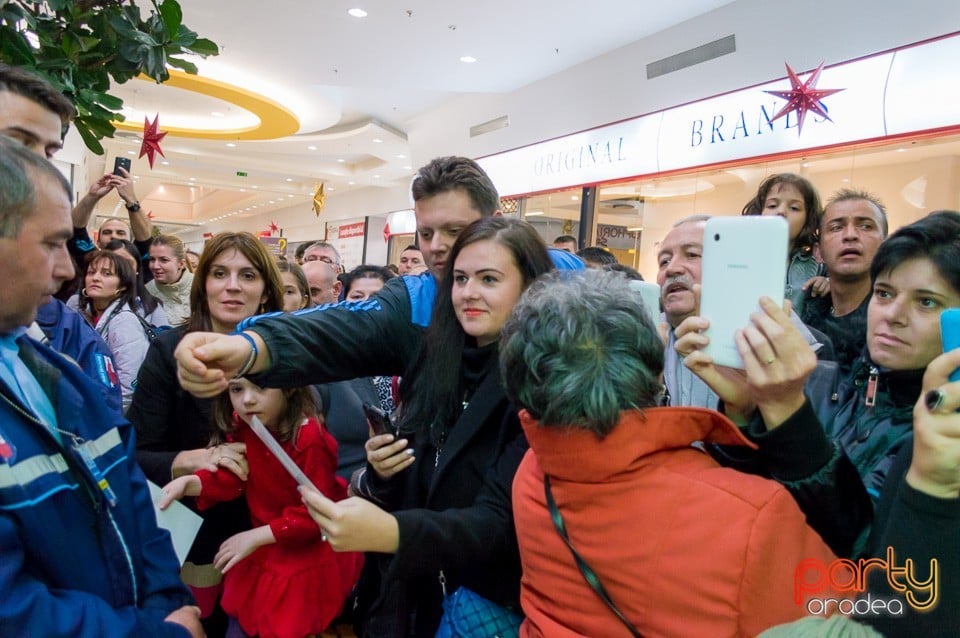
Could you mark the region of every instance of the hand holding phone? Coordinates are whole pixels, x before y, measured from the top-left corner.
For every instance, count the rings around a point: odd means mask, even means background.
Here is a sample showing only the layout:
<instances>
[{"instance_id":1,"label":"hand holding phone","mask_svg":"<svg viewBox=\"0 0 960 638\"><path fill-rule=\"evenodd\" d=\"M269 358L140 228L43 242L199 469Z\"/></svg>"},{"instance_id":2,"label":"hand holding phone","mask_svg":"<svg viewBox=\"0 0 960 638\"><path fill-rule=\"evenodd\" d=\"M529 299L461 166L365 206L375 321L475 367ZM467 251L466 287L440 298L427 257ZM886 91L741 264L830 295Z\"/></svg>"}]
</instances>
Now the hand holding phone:
<instances>
[{"instance_id":1,"label":"hand holding phone","mask_svg":"<svg viewBox=\"0 0 960 638\"><path fill-rule=\"evenodd\" d=\"M126 176L118 169L122 168L126 171L128 176L131 166L131 160L125 157L117 156L114 163L113 174L122 177Z\"/></svg>"},{"instance_id":2,"label":"hand holding phone","mask_svg":"<svg viewBox=\"0 0 960 638\"><path fill-rule=\"evenodd\" d=\"M375 435L390 434L396 434L393 424L389 415L380 408L367 403L363 403L362 408L370 425L373 430Z\"/></svg>"}]
</instances>

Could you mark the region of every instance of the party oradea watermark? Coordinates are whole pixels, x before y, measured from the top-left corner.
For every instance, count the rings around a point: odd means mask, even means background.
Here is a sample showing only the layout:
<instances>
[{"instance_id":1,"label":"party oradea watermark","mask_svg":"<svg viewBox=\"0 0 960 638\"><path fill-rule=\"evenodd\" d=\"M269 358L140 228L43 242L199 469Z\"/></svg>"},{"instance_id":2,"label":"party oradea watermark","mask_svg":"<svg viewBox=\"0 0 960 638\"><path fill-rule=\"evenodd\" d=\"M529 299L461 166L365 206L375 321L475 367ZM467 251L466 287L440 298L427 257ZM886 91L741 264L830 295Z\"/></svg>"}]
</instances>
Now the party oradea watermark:
<instances>
[{"instance_id":1,"label":"party oradea watermark","mask_svg":"<svg viewBox=\"0 0 960 638\"><path fill-rule=\"evenodd\" d=\"M809 615L828 616L838 613L850 617L903 616L909 607L918 612L931 611L936 605L940 596L939 565L937 559L930 559L929 566L917 565L910 557L898 564L895 548L887 547L886 558L836 559L827 564L818 559L804 559L797 564L794 574L794 599L796 604L804 607ZM880 578L879 573L884 576L892 595L882 596L867 591L869 578Z\"/></svg>"}]
</instances>

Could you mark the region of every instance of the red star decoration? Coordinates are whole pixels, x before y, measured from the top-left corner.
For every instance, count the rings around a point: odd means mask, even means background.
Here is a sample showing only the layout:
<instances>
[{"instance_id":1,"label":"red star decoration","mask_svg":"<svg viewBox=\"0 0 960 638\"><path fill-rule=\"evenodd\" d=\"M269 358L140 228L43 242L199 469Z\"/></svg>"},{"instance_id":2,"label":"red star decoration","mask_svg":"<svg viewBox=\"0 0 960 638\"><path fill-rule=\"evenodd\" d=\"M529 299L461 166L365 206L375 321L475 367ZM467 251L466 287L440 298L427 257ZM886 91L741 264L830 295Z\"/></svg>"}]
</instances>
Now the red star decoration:
<instances>
[{"instance_id":1,"label":"red star decoration","mask_svg":"<svg viewBox=\"0 0 960 638\"><path fill-rule=\"evenodd\" d=\"M147 218L151 220L154 218L154 215L152 211L148 211L146 214Z\"/></svg>"},{"instance_id":2,"label":"red star decoration","mask_svg":"<svg viewBox=\"0 0 960 638\"><path fill-rule=\"evenodd\" d=\"M141 145L139 157L147 156L149 164L152 170L154 164L155 156L158 152L162 157L165 157L160 147L160 143L168 132L158 132L158 122L159 116L157 113L153 122L151 122L145 117L143 140Z\"/></svg>"},{"instance_id":3,"label":"red star decoration","mask_svg":"<svg viewBox=\"0 0 960 638\"><path fill-rule=\"evenodd\" d=\"M269 227L271 234L279 231L279 227L275 222L271 221Z\"/></svg>"},{"instance_id":4,"label":"red star decoration","mask_svg":"<svg viewBox=\"0 0 960 638\"><path fill-rule=\"evenodd\" d=\"M772 118L771 122L776 120L792 111L796 111L798 119L798 136L801 132L806 113L811 111L832 122L820 100L844 89L817 89L816 84L824 65L823 61L803 83L789 65L785 64L792 87L790 91L764 91L767 93L787 100L787 104Z\"/></svg>"}]
</instances>

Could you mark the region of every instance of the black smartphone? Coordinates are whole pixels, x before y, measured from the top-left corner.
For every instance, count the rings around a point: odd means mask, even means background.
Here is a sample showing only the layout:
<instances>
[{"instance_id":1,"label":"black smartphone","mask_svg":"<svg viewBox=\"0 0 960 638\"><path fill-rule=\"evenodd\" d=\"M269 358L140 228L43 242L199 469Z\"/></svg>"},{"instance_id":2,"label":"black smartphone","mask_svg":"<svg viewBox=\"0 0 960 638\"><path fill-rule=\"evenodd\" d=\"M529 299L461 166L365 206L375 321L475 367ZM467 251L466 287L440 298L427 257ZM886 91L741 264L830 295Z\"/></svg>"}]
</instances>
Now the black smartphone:
<instances>
[{"instance_id":1,"label":"black smartphone","mask_svg":"<svg viewBox=\"0 0 960 638\"><path fill-rule=\"evenodd\" d=\"M378 435L390 433L395 434L392 422L389 415L380 408L367 403L363 403L362 408L375 434Z\"/></svg>"},{"instance_id":2,"label":"black smartphone","mask_svg":"<svg viewBox=\"0 0 960 638\"><path fill-rule=\"evenodd\" d=\"M119 176L123 176L119 169L122 167L129 174L131 166L131 160L128 158L119 156L115 158L113 174Z\"/></svg>"}]
</instances>

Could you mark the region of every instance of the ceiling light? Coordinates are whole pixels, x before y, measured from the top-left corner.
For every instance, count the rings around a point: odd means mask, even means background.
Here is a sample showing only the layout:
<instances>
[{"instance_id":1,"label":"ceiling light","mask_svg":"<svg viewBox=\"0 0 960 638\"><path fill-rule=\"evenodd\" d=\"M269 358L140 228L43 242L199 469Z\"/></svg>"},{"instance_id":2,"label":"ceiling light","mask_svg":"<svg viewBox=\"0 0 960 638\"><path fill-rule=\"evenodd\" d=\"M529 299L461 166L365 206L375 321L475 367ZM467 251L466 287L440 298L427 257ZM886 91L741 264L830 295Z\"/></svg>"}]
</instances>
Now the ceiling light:
<instances>
[{"instance_id":1,"label":"ceiling light","mask_svg":"<svg viewBox=\"0 0 960 638\"><path fill-rule=\"evenodd\" d=\"M406 165L402 167L404 168L402 169L407 170L412 170L412 166L408 165Z\"/></svg>"},{"instance_id":2,"label":"ceiling light","mask_svg":"<svg viewBox=\"0 0 960 638\"><path fill-rule=\"evenodd\" d=\"M348 181L348 185L353 185L356 183L353 181Z\"/></svg>"},{"instance_id":3,"label":"ceiling light","mask_svg":"<svg viewBox=\"0 0 960 638\"><path fill-rule=\"evenodd\" d=\"M211 115L215 117L223 117L225 116L224 113L218 111L215 111L211 112Z\"/></svg>"},{"instance_id":4,"label":"ceiling light","mask_svg":"<svg viewBox=\"0 0 960 638\"><path fill-rule=\"evenodd\" d=\"M288 194L287 197L289 198L293 198L296 197L292 194Z\"/></svg>"},{"instance_id":5,"label":"ceiling light","mask_svg":"<svg viewBox=\"0 0 960 638\"><path fill-rule=\"evenodd\" d=\"M246 192L246 189L242 188L241 187L240 192Z\"/></svg>"},{"instance_id":6,"label":"ceiling light","mask_svg":"<svg viewBox=\"0 0 960 638\"><path fill-rule=\"evenodd\" d=\"M579 199L579 197L575 195L573 196L571 196L571 200L574 201L578 201Z\"/></svg>"},{"instance_id":7,"label":"ceiling light","mask_svg":"<svg viewBox=\"0 0 960 638\"><path fill-rule=\"evenodd\" d=\"M286 178L286 182L292 182L293 180L293 178Z\"/></svg>"},{"instance_id":8,"label":"ceiling light","mask_svg":"<svg viewBox=\"0 0 960 638\"><path fill-rule=\"evenodd\" d=\"M382 143L382 139L378 138L375 138L371 141L374 143Z\"/></svg>"},{"instance_id":9,"label":"ceiling light","mask_svg":"<svg viewBox=\"0 0 960 638\"><path fill-rule=\"evenodd\" d=\"M273 204L276 202L273 200L269 200L268 202L269 204Z\"/></svg>"},{"instance_id":10,"label":"ceiling light","mask_svg":"<svg viewBox=\"0 0 960 638\"><path fill-rule=\"evenodd\" d=\"M339 163L344 163L345 161L346 160L342 158L338 158L336 161Z\"/></svg>"},{"instance_id":11,"label":"ceiling light","mask_svg":"<svg viewBox=\"0 0 960 638\"><path fill-rule=\"evenodd\" d=\"M317 147L312 145L310 146L308 146L307 149L313 151L317 150Z\"/></svg>"},{"instance_id":12,"label":"ceiling light","mask_svg":"<svg viewBox=\"0 0 960 638\"><path fill-rule=\"evenodd\" d=\"M353 17L358 18L362 18L367 17L368 13L361 8L352 8L348 10L348 14Z\"/></svg>"},{"instance_id":13,"label":"ceiling light","mask_svg":"<svg viewBox=\"0 0 960 638\"><path fill-rule=\"evenodd\" d=\"M639 232L643 231L643 227L630 227L626 228L627 232Z\"/></svg>"},{"instance_id":14,"label":"ceiling light","mask_svg":"<svg viewBox=\"0 0 960 638\"><path fill-rule=\"evenodd\" d=\"M475 57L467 55L468 56L462 56L458 59L464 63L471 64L477 62L477 60Z\"/></svg>"},{"instance_id":15,"label":"ceiling light","mask_svg":"<svg viewBox=\"0 0 960 638\"><path fill-rule=\"evenodd\" d=\"M326 189L328 192L332 192L336 190L334 187L331 187Z\"/></svg>"},{"instance_id":16,"label":"ceiling light","mask_svg":"<svg viewBox=\"0 0 960 638\"><path fill-rule=\"evenodd\" d=\"M380 175L378 174L374 175L373 176L374 179L379 179L380 177Z\"/></svg>"},{"instance_id":17,"label":"ceiling light","mask_svg":"<svg viewBox=\"0 0 960 638\"><path fill-rule=\"evenodd\" d=\"M196 178L195 177L191 177L190 176L189 181L196 181Z\"/></svg>"},{"instance_id":18,"label":"ceiling light","mask_svg":"<svg viewBox=\"0 0 960 638\"><path fill-rule=\"evenodd\" d=\"M127 153L135 156L136 152L132 150L128 150Z\"/></svg>"},{"instance_id":19,"label":"ceiling light","mask_svg":"<svg viewBox=\"0 0 960 638\"><path fill-rule=\"evenodd\" d=\"M544 215L544 211L530 211L525 213L525 217L536 216L540 216Z\"/></svg>"},{"instance_id":20,"label":"ceiling light","mask_svg":"<svg viewBox=\"0 0 960 638\"><path fill-rule=\"evenodd\" d=\"M395 156L399 159L406 159L406 155L402 154L399 154Z\"/></svg>"},{"instance_id":21,"label":"ceiling light","mask_svg":"<svg viewBox=\"0 0 960 638\"><path fill-rule=\"evenodd\" d=\"M161 161L162 165L166 165L165 166L170 164L170 162L168 161Z\"/></svg>"},{"instance_id":22,"label":"ceiling light","mask_svg":"<svg viewBox=\"0 0 960 638\"><path fill-rule=\"evenodd\" d=\"M231 143L226 143L226 146L230 148L235 148L237 145L235 143L229 142Z\"/></svg>"},{"instance_id":23,"label":"ceiling light","mask_svg":"<svg viewBox=\"0 0 960 638\"><path fill-rule=\"evenodd\" d=\"M251 187L254 189L258 189L258 186L255 185Z\"/></svg>"},{"instance_id":24,"label":"ceiling light","mask_svg":"<svg viewBox=\"0 0 960 638\"><path fill-rule=\"evenodd\" d=\"M896 152L905 152L906 149L904 148L900 148L896 149Z\"/></svg>"}]
</instances>

